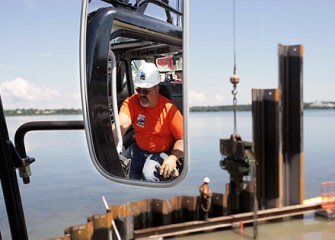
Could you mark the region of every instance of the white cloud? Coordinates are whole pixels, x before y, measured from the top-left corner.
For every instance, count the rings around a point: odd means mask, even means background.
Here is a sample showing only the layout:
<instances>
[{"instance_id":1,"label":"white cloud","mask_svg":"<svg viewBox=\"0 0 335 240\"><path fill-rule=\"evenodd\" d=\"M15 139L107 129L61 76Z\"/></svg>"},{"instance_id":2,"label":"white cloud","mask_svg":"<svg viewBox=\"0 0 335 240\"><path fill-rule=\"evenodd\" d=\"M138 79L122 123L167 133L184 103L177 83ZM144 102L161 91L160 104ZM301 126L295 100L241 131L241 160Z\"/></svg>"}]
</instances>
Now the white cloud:
<instances>
[{"instance_id":1,"label":"white cloud","mask_svg":"<svg viewBox=\"0 0 335 240\"><path fill-rule=\"evenodd\" d=\"M214 97L216 102L218 103L215 105L225 105L226 104L225 101L226 99L223 94L219 95L221 94L216 94Z\"/></svg>"},{"instance_id":2,"label":"white cloud","mask_svg":"<svg viewBox=\"0 0 335 240\"><path fill-rule=\"evenodd\" d=\"M9 65L0 64L0 69L15 69L18 67Z\"/></svg>"},{"instance_id":3,"label":"white cloud","mask_svg":"<svg viewBox=\"0 0 335 240\"><path fill-rule=\"evenodd\" d=\"M52 57L52 54L50 53L36 53L35 55L38 57L44 58L48 58Z\"/></svg>"},{"instance_id":4,"label":"white cloud","mask_svg":"<svg viewBox=\"0 0 335 240\"><path fill-rule=\"evenodd\" d=\"M2 98L3 107L6 109L25 108L37 108L42 109L47 108L51 108L55 109L60 108L81 108L80 101L80 95L75 95L65 96L61 94L57 91L47 88L43 88L35 85L31 83L27 80L23 78L14 78L16 79L5 81L0 84L0 91Z\"/></svg>"},{"instance_id":5,"label":"white cloud","mask_svg":"<svg viewBox=\"0 0 335 240\"><path fill-rule=\"evenodd\" d=\"M6 81L2 83L1 84L1 90L6 92L14 98L20 101L30 101L43 100L47 100L56 96L59 96L59 92L48 89L43 89L30 83L25 79L21 78L17 78L15 79L10 81Z\"/></svg>"},{"instance_id":6,"label":"white cloud","mask_svg":"<svg viewBox=\"0 0 335 240\"><path fill-rule=\"evenodd\" d=\"M214 93L213 91L207 92L198 92L190 89L189 94L189 105L190 107L195 106L207 106L228 105L232 105L233 103L233 96L230 91L226 91L218 93ZM251 96L250 89L241 89L241 90L237 95L237 104L251 104Z\"/></svg>"},{"instance_id":7,"label":"white cloud","mask_svg":"<svg viewBox=\"0 0 335 240\"><path fill-rule=\"evenodd\" d=\"M212 92L208 93L198 92L191 90L189 93L189 104L191 107L194 106L209 106L222 105L226 105L231 104L227 102L227 98L222 94L215 94Z\"/></svg>"},{"instance_id":8,"label":"white cloud","mask_svg":"<svg viewBox=\"0 0 335 240\"><path fill-rule=\"evenodd\" d=\"M206 99L205 95L203 93L199 93L195 91L191 90L189 92L189 105L192 106L201 106L206 105L205 103Z\"/></svg>"}]
</instances>

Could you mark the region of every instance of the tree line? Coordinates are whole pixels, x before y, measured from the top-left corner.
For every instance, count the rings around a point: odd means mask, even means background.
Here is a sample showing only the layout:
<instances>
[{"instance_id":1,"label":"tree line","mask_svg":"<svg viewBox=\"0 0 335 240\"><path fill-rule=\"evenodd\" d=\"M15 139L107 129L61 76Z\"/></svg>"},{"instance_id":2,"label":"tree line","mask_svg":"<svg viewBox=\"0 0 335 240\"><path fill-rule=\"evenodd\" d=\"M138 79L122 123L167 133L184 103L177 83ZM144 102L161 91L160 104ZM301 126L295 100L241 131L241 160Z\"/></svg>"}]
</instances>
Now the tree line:
<instances>
[{"instance_id":1,"label":"tree line","mask_svg":"<svg viewBox=\"0 0 335 240\"><path fill-rule=\"evenodd\" d=\"M216 112L227 111L231 111L233 110L233 106L231 105L223 105L219 106L198 106L190 107L190 112ZM335 102L326 102L326 104L315 105L315 103L304 103L304 109L335 109ZM252 106L251 104L248 104L244 105L237 105L236 108L237 111L250 111L252 110Z\"/></svg>"},{"instance_id":2,"label":"tree line","mask_svg":"<svg viewBox=\"0 0 335 240\"><path fill-rule=\"evenodd\" d=\"M4 110L5 116L16 116L39 115L77 115L82 114L82 109L72 109L74 108L68 109L63 108L61 109L41 109L31 108L29 109L18 109ZM233 105L220 105L218 106L194 106L189 108L189 112L214 112L229 111L233 111ZM335 109L335 102L327 102L327 104L316 105L313 103L304 103L304 109ZM237 105L236 108L237 111L252 111L252 104L245 104L243 105Z\"/></svg>"},{"instance_id":3,"label":"tree line","mask_svg":"<svg viewBox=\"0 0 335 240\"><path fill-rule=\"evenodd\" d=\"M73 115L82 114L82 110L80 109L36 109L31 108L29 109L18 109L4 110L5 117L6 116L17 116L36 115Z\"/></svg>"}]
</instances>

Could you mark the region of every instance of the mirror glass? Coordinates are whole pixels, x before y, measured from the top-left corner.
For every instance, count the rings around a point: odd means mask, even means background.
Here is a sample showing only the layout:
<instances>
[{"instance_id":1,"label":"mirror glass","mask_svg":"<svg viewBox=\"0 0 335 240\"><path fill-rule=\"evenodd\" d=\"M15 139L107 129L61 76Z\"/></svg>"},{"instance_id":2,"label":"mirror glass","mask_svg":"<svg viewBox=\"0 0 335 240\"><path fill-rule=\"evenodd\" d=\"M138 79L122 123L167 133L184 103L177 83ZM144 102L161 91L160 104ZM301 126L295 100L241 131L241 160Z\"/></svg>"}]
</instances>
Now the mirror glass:
<instances>
[{"instance_id":1,"label":"mirror glass","mask_svg":"<svg viewBox=\"0 0 335 240\"><path fill-rule=\"evenodd\" d=\"M140 1L133 3L129 1L90 1L84 0L82 9L80 63L82 97L86 136L91 157L94 165L102 175L112 180L124 183L151 186L172 186L178 183L185 177L188 168L187 133L186 123L188 116L186 78L186 65L187 28L185 23L187 19L187 4L182 0L168 1Z\"/></svg>"}]
</instances>

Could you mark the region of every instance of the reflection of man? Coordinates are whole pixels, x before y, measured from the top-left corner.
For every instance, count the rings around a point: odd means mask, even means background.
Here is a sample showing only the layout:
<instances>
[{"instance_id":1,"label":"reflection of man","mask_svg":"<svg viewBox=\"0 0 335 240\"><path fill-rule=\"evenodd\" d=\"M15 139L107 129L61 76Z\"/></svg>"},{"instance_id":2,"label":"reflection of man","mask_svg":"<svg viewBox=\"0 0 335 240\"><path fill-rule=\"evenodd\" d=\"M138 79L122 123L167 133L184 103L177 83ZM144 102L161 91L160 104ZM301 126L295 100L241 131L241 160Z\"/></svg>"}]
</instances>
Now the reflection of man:
<instances>
[{"instance_id":1,"label":"reflection of man","mask_svg":"<svg viewBox=\"0 0 335 240\"><path fill-rule=\"evenodd\" d=\"M134 83L137 93L127 98L124 102L119 113L119 119L122 137L130 126L134 127L136 141L127 151L125 155L132 159L129 177L135 179L142 179L150 181L159 181L161 175L165 178L172 176L178 176L177 164L177 160L183 156L183 116L173 102L159 94L159 87L160 77L156 66L152 63L144 63L140 68L135 78Z\"/></svg>"}]
</instances>

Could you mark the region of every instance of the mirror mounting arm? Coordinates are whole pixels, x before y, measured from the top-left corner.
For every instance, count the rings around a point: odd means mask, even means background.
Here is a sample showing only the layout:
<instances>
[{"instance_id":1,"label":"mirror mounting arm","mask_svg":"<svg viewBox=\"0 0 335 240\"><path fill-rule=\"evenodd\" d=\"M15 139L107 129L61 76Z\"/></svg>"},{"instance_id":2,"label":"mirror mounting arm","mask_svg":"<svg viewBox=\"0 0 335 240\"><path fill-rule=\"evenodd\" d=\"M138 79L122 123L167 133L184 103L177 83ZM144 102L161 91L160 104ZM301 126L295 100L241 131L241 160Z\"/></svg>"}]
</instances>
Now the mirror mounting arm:
<instances>
[{"instance_id":1,"label":"mirror mounting arm","mask_svg":"<svg viewBox=\"0 0 335 240\"><path fill-rule=\"evenodd\" d=\"M112 69L112 107L114 120L114 124L118 141L116 148L118 153L120 154L122 151L123 141L121 131L118 114L117 95L117 85L116 80L117 82L116 71L116 59L114 54L111 50L110 52L111 61Z\"/></svg>"},{"instance_id":2,"label":"mirror mounting arm","mask_svg":"<svg viewBox=\"0 0 335 240\"><path fill-rule=\"evenodd\" d=\"M183 13L173 8L164 2L163 1L151 0L139 0L135 5L135 6L140 12L144 13L146 7L148 3L152 3L157 5L163 8L168 11L172 12L180 16L183 16ZM141 8L143 7L144 9Z\"/></svg>"},{"instance_id":3,"label":"mirror mounting arm","mask_svg":"<svg viewBox=\"0 0 335 240\"><path fill-rule=\"evenodd\" d=\"M129 0L101 0L112 5L115 7L122 7L127 8L131 7L134 8L130 5L132 4L129 4Z\"/></svg>"}]
</instances>

